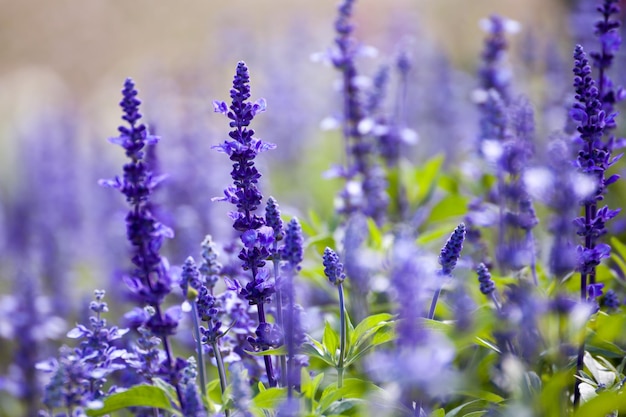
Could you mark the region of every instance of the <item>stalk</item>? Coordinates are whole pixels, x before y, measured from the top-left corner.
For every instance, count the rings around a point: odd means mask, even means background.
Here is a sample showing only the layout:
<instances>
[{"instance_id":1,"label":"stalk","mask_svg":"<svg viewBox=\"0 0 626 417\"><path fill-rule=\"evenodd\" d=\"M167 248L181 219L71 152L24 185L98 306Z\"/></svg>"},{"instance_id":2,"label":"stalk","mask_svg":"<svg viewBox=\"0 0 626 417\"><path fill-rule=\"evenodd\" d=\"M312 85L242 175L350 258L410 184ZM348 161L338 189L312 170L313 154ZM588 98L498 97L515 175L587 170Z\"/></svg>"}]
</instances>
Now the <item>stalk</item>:
<instances>
[{"instance_id":1,"label":"stalk","mask_svg":"<svg viewBox=\"0 0 626 417\"><path fill-rule=\"evenodd\" d=\"M197 308L196 301L191 302L192 307L193 325L194 336L196 340L196 344L198 364L200 382L201 386L201 391L204 399L207 395L206 386L207 382L206 381L205 371L204 356L202 352L202 346L201 337L199 329L199 324Z\"/></svg>"},{"instance_id":2,"label":"stalk","mask_svg":"<svg viewBox=\"0 0 626 417\"><path fill-rule=\"evenodd\" d=\"M274 374L272 363L270 355L264 355L263 357L270 387L276 387L276 380ZM259 323L267 323L266 320L263 303L257 304L258 310Z\"/></svg>"},{"instance_id":3,"label":"stalk","mask_svg":"<svg viewBox=\"0 0 626 417\"><path fill-rule=\"evenodd\" d=\"M225 370L222 356L220 351L218 345L217 341L212 341L211 345L215 355L219 378L222 394L224 394L226 390L227 385L226 378L226 374ZM226 417L230 417L230 410L226 409L224 411Z\"/></svg>"},{"instance_id":4,"label":"stalk","mask_svg":"<svg viewBox=\"0 0 626 417\"><path fill-rule=\"evenodd\" d=\"M338 287L340 310L340 350L338 364L337 368L338 374L338 388L342 388L343 384L344 361L346 344L346 327L345 306L343 286L339 283Z\"/></svg>"},{"instance_id":5,"label":"stalk","mask_svg":"<svg viewBox=\"0 0 626 417\"><path fill-rule=\"evenodd\" d=\"M282 301L282 292L281 287L278 283L279 273L279 264L278 260L274 259L273 262L275 281L276 279L276 292L277 324L281 330L285 331ZM282 354L279 359L280 359L281 375L281 384L284 386L287 382L286 376L287 370L286 357ZM277 243L275 240L274 245L274 256L278 256Z\"/></svg>"},{"instance_id":6,"label":"stalk","mask_svg":"<svg viewBox=\"0 0 626 417\"><path fill-rule=\"evenodd\" d=\"M434 316L436 305L442 289L440 285L436 290L433 296L427 318L432 320L433 318L434 320Z\"/></svg>"}]
</instances>

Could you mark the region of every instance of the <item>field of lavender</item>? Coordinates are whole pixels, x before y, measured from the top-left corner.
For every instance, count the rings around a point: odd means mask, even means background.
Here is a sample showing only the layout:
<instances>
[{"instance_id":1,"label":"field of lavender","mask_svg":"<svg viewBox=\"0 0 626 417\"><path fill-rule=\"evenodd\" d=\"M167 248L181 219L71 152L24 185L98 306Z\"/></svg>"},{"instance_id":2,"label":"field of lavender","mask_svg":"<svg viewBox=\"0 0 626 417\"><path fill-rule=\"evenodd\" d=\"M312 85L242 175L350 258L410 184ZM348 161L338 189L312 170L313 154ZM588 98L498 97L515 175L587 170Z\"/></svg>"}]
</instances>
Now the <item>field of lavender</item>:
<instances>
[{"instance_id":1,"label":"field of lavender","mask_svg":"<svg viewBox=\"0 0 626 417\"><path fill-rule=\"evenodd\" d=\"M255 67L243 56L233 63L220 91L194 91L184 103L174 81L145 89L133 78L122 79L116 134L87 143L79 138L91 135L70 103L42 113L11 134L12 148L3 142L5 173L14 179L0 188L0 417L143 416L147 417L520 416L616 416L626 412L626 309L626 223L620 211L626 192L621 176L625 126L620 102L626 97L626 55L620 50L623 14L618 0L569 1L569 33L548 42L512 18L493 13L479 22L484 37L473 41L483 49L469 69L456 67L443 50L401 33L386 52L358 36L359 1L343 0L325 23L333 42L303 65L271 63L275 77L258 77L258 83L282 101L277 106L258 95ZM334 73L326 98L312 72Z\"/></svg>"}]
</instances>

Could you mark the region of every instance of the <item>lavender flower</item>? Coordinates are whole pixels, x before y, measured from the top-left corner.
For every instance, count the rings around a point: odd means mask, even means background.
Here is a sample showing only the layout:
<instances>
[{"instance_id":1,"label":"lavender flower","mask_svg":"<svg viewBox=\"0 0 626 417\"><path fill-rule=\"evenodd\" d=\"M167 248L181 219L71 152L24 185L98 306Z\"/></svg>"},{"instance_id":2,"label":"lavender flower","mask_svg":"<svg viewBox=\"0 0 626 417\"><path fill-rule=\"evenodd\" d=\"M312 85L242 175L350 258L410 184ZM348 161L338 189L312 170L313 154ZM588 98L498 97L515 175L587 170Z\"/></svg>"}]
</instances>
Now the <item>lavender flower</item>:
<instances>
[{"instance_id":1,"label":"lavender flower","mask_svg":"<svg viewBox=\"0 0 626 417\"><path fill-rule=\"evenodd\" d=\"M185 417L206 417L207 413L205 409L199 393L196 381L197 377L197 368L195 359L191 356L187 361L187 366L183 369L180 384L185 398L184 405L181 411Z\"/></svg>"},{"instance_id":2,"label":"lavender flower","mask_svg":"<svg viewBox=\"0 0 626 417\"><path fill-rule=\"evenodd\" d=\"M325 249L323 257L324 273L329 280L333 285L340 285L344 281L346 277L343 271L343 264L339 260L339 256L331 249L327 247Z\"/></svg>"},{"instance_id":3,"label":"lavender flower","mask_svg":"<svg viewBox=\"0 0 626 417\"><path fill-rule=\"evenodd\" d=\"M285 234L285 243L281 250L281 259L285 261L286 280L284 282L282 290L284 292L286 300L285 312L283 313L285 342L287 353L285 372L285 382L288 389L288 397L292 396L293 387L299 381L300 369L299 363L296 359L297 351L304 341L304 334L300 325L299 314L295 302L294 274L300 270L300 264L303 259L303 241L302 230L297 218L292 218L288 224Z\"/></svg>"},{"instance_id":4,"label":"lavender flower","mask_svg":"<svg viewBox=\"0 0 626 417\"><path fill-rule=\"evenodd\" d=\"M221 274L222 266L217 260L218 254L212 239L211 235L207 235L201 244L202 248L202 252L201 255L203 259L199 269L204 281L204 285L212 292Z\"/></svg>"},{"instance_id":5,"label":"lavender flower","mask_svg":"<svg viewBox=\"0 0 626 417\"><path fill-rule=\"evenodd\" d=\"M363 125L367 115L360 96L361 92L358 85L358 72L354 60L361 48L352 35L354 27L350 20L353 12L354 0L345 0L339 7L339 15L335 23L335 29L337 33L335 40L336 49L331 53L331 59L336 69L342 73L342 93L344 102L343 117L343 134L346 151L346 166L342 174L347 180L344 188L340 194L341 199L338 209L343 214L349 215L359 210L374 219L378 224L382 224L389 201L386 191L387 184L384 172L372 159L374 148L368 137ZM376 99L369 104L376 107Z\"/></svg>"},{"instance_id":6,"label":"lavender flower","mask_svg":"<svg viewBox=\"0 0 626 417\"><path fill-rule=\"evenodd\" d=\"M155 219L151 211L150 197L154 189L164 177L155 177L145 162L145 146L158 142L157 138L148 134L146 126L140 122L142 116L139 111L140 101L137 97L137 91L132 80L126 79L122 93L123 98L120 104L124 113L122 119L128 123L128 127L124 126L119 127L120 136L109 140L123 147L130 162L124 165L124 175L111 180L101 180L99 184L120 190L126 197L131 209L126 217L127 237L133 247L132 262L135 267L131 276L126 277L126 283L139 302L149 305L154 309L154 313L144 324L153 334L161 337L166 355L165 370L170 381L176 387L179 400L183 402L182 395L176 382L174 363L167 337L173 334L179 322L171 309L164 314L161 310L161 304L166 296L171 292L172 281L167 262L159 253L164 239L173 237L173 232Z\"/></svg>"},{"instance_id":7,"label":"lavender flower","mask_svg":"<svg viewBox=\"0 0 626 417\"><path fill-rule=\"evenodd\" d=\"M495 284L491 277L490 273L486 266L481 262L476 268L476 272L478 276L478 280L480 284L480 291L485 295L489 295L493 293L495 289Z\"/></svg>"},{"instance_id":8,"label":"lavender flower","mask_svg":"<svg viewBox=\"0 0 626 417\"><path fill-rule=\"evenodd\" d=\"M483 62L479 72L480 86L484 91L495 90L505 103L509 100L510 96L509 89L511 74L509 69L505 67L506 52L508 48L508 42L506 38L507 32L515 32L519 29L517 23L497 15L493 15L488 18L481 21L481 25L488 35L485 41L482 56Z\"/></svg>"},{"instance_id":9,"label":"lavender flower","mask_svg":"<svg viewBox=\"0 0 626 417\"><path fill-rule=\"evenodd\" d=\"M466 228L464 223L460 223L454 230L441 250L439 258L439 263L442 267L440 274L445 277L451 276L452 271L455 267L461 252L466 234ZM440 282L436 288L432 298L431 304L427 318L429 319L433 319L435 314L435 309L442 289L442 285Z\"/></svg>"},{"instance_id":10,"label":"lavender flower","mask_svg":"<svg viewBox=\"0 0 626 417\"><path fill-rule=\"evenodd\" d=\"M618 180L619 176L615 174L605 179L605 171L618 160L619 156L611 158L612 143L603 143L602 136L607 125L613 122L615 114L606 114L598 97L599 92L595 82L591 75L591 69L582 46L577 45L574 54L574 85L576 93L575 98L577 102L573 105L570 115L578 124L577 129L581 146L576 161L577 166L582 172L591 176L597 181L595 191L583 201L585 208L585 216L576 218L577 234L584 237L585 245L578 248L579 258L578 268L581 273L581 298L586 299L587 276L591 284L595 284L595 268L602 259L609 256L610 248L606 245L596 246L597 239L606 233L606 222L616 216L620 210L610 210L606 205L598 210L597 205L603 198L607 186Z\"/></svg>"},{"instance_id":11,"label":"lavender flower","mask_svg":"<svg viewBox=\"0 0 626 417\"><path fill-rule=\"evenodd\" d=\"M274 233L274 242L281 241L284 235L283 224L280 211L278 203L271 195L268 199L265 211L265 224L273 229Z\"/></svg>"},{"instance_id":12,"label":"lavender flower","mask_svg":"<svg viewBox=\"0 0 626 417\"><path fill-rule=\"evenodd\" d=\"M234 221L233 228L241 233L240 237L244 246L238 254L244 270L251 270L252 280L241 291L241 295L245 297L251 305L257 305L259 320L259 331L263 332L266 322L264 304L269 302L276 288L267 270L262 268L270 255L270 248L274 240L274 230L266 225L263 218L254 213L261 203L262 195L256 185L261 175L253 164L257 154L263 151L275 148L275 145L264 142L254 137L254 130L247 128L256 114L265 110L265 100L262 99L254 103L249 103L250 93L248 69L243 62L239 61L230 94L232 101L229 108L225 102L214 101L215 112L224 113L231 120L230 127L234 129L228 135L233 138L216 147L219 151L226 153L234 163L231 175L234 183L225 190L225 197L217 199L235 204L238 210L229 214ZM268 380L271 386L275 385L271 358L267 354L264 358Z\"/></svg>"},{"instance_id":13,"label":"lavender flower","mask_svg":"<svg viewBox=\"0 0 626 417\"><path fill-rule=\"evenodd\" d=\"M43 402L51 415L54 408L64 408L70 411L98 404L105 395L116 391L116 386L111 387L105 394L103 390L107 381L106 377L115 371L125 369L127 365L126 359L128 355L126 350L115 347L114 342L122 337L128 330L115 327L108 327L106 321L100 315L108 311L107 303L103 301L105 291L95 290L95 296L96 300L91 302L90 309L95 315L90 317L90 328L80 324L68 332L68 338L82 338L81 344L75 348L64 346L60 349L59 359L54 359L38 364L37 368L44 371L52 372L53 376L45 389Z\"/></svg>"},{"instance_id":14,"label":"lavender flower","mask_svg":"<svg viewBox=\"0 0 626 417\"><path fill-rule=\"evenodd\" d=\"M597 8L603 17L595 23L595 34L599 39L602 49L598 52L591 52L590 56L593 62L594 67L598 68L598 99L601 101L603 110L608 114L613 113L615 104L625 98L626 94L622 88L615 90L612 82L607 73L613 62L616 53L619 49L622 41L619 31L621 25L619 20L614 17L620 13L619 0L604 0L602 5ZM614 129L616 125L614 120L608 120L606 129Z\"/></svg>"},{"instance_id":15,"label":"lavender flower","mask_svg":"<svg viewBox=\"0 0 626 417\"><path fill-rule=\"evenodd\" d=\"M449 237L441 251L439 258L439 262L442 267L442 275L446 276L450 275L452 271L455 267L463 247L463 242L465 238L466 230L464 223L460 223Z\"/></svg>"},{"instance_id":16,"label":"lavender flower","mask_svg":"<svg viewBox=\"0 0 626 417\"><path fill-rule=\"evenodd\" d=\"M603 298L602 303L609 311L613 311L618 309L621 305L621 303L618 296L617 295L614 290L610 289L606 293Z\"/></svg>"}]
</instances>

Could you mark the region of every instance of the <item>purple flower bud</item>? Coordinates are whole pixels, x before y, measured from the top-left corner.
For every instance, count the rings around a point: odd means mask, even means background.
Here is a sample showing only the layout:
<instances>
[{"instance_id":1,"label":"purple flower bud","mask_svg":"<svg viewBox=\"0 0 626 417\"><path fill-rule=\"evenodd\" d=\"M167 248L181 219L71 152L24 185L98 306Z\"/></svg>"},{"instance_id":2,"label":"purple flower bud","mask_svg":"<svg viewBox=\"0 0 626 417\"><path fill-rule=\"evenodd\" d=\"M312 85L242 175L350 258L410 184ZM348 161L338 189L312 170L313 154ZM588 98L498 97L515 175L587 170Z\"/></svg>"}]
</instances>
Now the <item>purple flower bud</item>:
<instances>
[{"instance_id":1,"label":"purple flower bud","mask_svg":"<svg viewBox=\"0 0 626 417\"><path fill-rule=\"evenodd\" d=\"M455 267L461 252L466 233L465 223L460 223L451 235L442 249L439 258L439 262L442 267L442 275L450 275L452 271Z\"/></svg>"},{"instance_id":2,"label":"purple flower bud","mask_svg":"<svg viewBox=\"0 0 626 417\"><path fill-rule=\"evenodd\" d=\"M327 247L324 252L323 257L324 272L326 276L332 284L336 285L340 285L344 281L346 277L343 271L343 264L339 260L339 256L331 249Z\"/></svg>"}]
</instances>

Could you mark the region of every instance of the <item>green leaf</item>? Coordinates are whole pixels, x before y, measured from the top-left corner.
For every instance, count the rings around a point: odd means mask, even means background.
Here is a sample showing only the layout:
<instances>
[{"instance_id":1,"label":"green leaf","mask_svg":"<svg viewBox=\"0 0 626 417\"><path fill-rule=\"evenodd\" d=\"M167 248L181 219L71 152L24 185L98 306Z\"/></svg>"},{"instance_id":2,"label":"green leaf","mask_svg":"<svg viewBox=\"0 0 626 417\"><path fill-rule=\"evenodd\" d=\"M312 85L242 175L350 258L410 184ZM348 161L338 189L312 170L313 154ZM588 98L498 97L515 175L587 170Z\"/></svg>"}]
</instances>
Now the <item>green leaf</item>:
<instances>
[{"instance_id":1,"label":"green leaf","mask_svg":"<svg viewBox=\"0 0 626 417\"><path fill-rule=\"evenodd\" d=\"M383 249L383 235L376 223L373 219L368 217L367 222L369 232L369 236L373 244L373 249Z\"/></svg>"},{"instance_id":2,"label":"green leaf","mask_svg":"<svg viewBox=\"0 0 626 417\"><path fill-rule=\"evenodd\" d=\"M368 391L378 389L380 389L370 382L354 378L347 378L349 379L344 379L342 388L338 388L336 383L332 384L325 388L320 398L318 410L325 415L325 411L336 401L346 399L363 398Z\"/></svg>"},{"instance_id":3,"label":"green leaf","mask_svg":"<svg viewBox=\"0 0 626 417\"><path fill-rule=\"evenodd\" d=\"M103 407L95 410L91 409L87 410L86 414L91 417L96 417L103 416L110 413L130 407L146 407L162 409L181 417L181 413L174 409L170 401L168 394L160 387L152 385L137 385L125 391L113 394L105 398Z\"/></svg>"},{"instance_id":4,"label":"green leaf","mask_svg":"<svg viewBox=\"0 0 626 417\"><path fill-rule=\"evenodd\" d=\"M328 321L325 322L325 327L322 340L322 343L325 349L330 355L333 360L336 360L337 355L337 351L339 347L339 337L337 333L333 330Z\"/></svg>"},{"instance_id":5,"label":"green leaf","mask_svg":"<svg viewBox=\"0 0 626 417\"><path fill-rule=\"evenodd\" d=\"M457 407L445 414L445 417L454 417L458 415L466 406L476 403L479 400L474 400L469 402L468 402L461 405Z\"/></svg>"},{"instance_id":6,"label":"green leaf","mask_svg":"<svg viewBox=\"0 0 626 417\"><path fill-rule=\"evenodd\" d=\"M330 353L326 351L325 347L317 341L311 338L309 343L303 344L302 348L302 352L312 357L317 358L331 366L336 366L336 362L333 357L331 357Z\"/></svg>"},{"instance_id":7,"label":"green leaf","mask_svg":"<svg viewBox=\"0 0 626 417\"><path fill-rule=\"evenodd\" d=\"M429 416L430 417L445 417L445 411L443 408L439 408L439 409L433 411Z\"/></svg>"},{"instance_id":8,"label":"green leaf","mask_svg":"<svg viewBox=\"0 0 626 417\"><path fill-rule=\"evenodd\" d=\"M467 212L468 198L460 195L449 194L440 200L432 209L428 222L437 222L446 220L454 217L458 217L463 215Z\"/></svg>"},{"instance_id":9,"label":"green leaf","mask_svg":"<svg viewBox=\"0 0 626 417\"><path fill-rule=\"evenodd\" d=\"M388 324L393 317L393 315L386 313L382 313L367 317L360 322L354 330L350 338L352 345L356 345L358 341L359 341L365 337L367 337L368 333L372 333L376 331L382 327Z\"/></svg>"},{"instance_id":10,"label":"green leaf","mask_svg":"<svg viewBox=\"0 0 626 417\"><path fill-rule=\"evenodd\" d=\"M434 156L414 172L413 184L417 184L417 192L410 197L411 201L420 205L424 203L430 196L436 185L435 181L438 175L441 171L441 167L446 157L442 154Z\"/></svg>"},{"instance_id":11,"label":"green leaf","mask_svg":"<svg viewBox=\"0 0 626 417\"><path fill-rule=\"evenodd\" d=\"M277 407L286 397L286 388L282 388L272 387L273 388L268 388L263 391L258 393L252 400L253 405L258 408L267 409L271 409Z\"/></svg>"},{"instance_id":12,"label":"green leaf","mask_svg":"<svg viewBox=\"0 0 626 417\"><path fill-rule=\"evenodd\" d=\"M287 354L287 350L285 346L283 345L279 347L274 349L270 349L258 352L245 350L244 351L252 356L264 356L271 355L282 356Z\"/></svg>"},{"instance_id":13,"label":"green leaf","mask_svg":"<svg viewBox=\"0 0 626 417\"><path fill-rule=\"evenodd\" d=\"M581 405L574 414L574 417L604 417L608 414L616 410L620 413L626 413L626 396L623 392L609 391L605 391Z\"/></svg>"}]
</instances>

